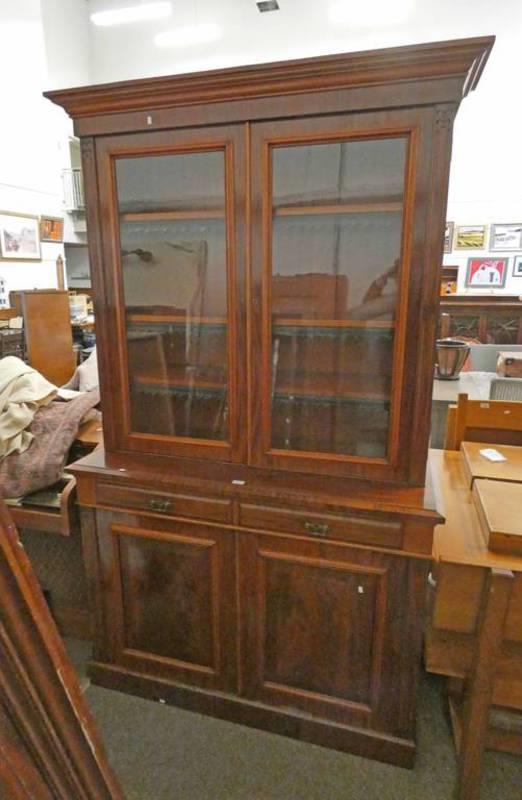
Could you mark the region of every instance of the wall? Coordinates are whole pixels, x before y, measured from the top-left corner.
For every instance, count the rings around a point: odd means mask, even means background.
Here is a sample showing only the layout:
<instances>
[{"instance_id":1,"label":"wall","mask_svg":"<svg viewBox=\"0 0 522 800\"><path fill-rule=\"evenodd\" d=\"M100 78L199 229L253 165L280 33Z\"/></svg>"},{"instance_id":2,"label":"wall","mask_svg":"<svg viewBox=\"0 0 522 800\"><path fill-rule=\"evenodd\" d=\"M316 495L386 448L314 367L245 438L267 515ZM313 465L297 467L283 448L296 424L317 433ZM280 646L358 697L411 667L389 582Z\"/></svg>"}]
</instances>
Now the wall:
<instances>
[{"instance_id":1,"label":"wall","mask_svg":"<svg viewBox=\"0 0 522 800\"><path fill-rule=\"evenodd\" d=\"M75 46L68 36L72 6L85 9L84 0L69 0L66 4L48 0L3 0L0 4L0 73L2 77L2 123L0 127L0 210L38 216L42 215L63 216L62 203L61 170L67 160L67 142L72 126L64 112L43 98L42 93L51 80L64 79L69 70L79 80L86 75L86 61L80 58L81 42ZM6 279L9 289L55 288L57 284L55 262L58 255L63 255L63 244L41 243L41 261L0 261L0 275ZM50 68L44 33L42 12L44 6L53 11L55 39L52 45Z\"/></svg>"},{"instance_id":2,"label":"wall","mask_svg":"<svg viewBox=\"0 0 522 800\"><path fill-rule=\"evenodd\" d=\"M91 28L92 80L101 82L238 65L314 55L472 36L497 35L497 41L477 90L463 102L456 120L447 219L463 224L510 222L522 221L522 160L520 156L520 135L522 116L516 80L520 73L520 40L522 29L522 3L518 0L437 0L416 0L410 3L410 12L392 24L383 24L384 14L373 7L378 0L368 0L355 6L349 26L343 27L330 23L326 12L329 3L312 0L280 0L280 12L259 14L253 0L225 0L219 4L209 0L199 0L186 4L175 4L171 19L115 28ZM223 26L223 38L210 44L182 48L160 49L153 45L154 34L173 26L215 21ZM458 286L463 287L465 266L469 253L453 253L445 256L444 263L462 265ZM522 278L511 277L513 259L510 253L508 281L504 292L522 294ZM130 4L116 0L90 0L91 10ZM367 17L367 26L357 25L357 16L362 11ZM402 0L392 4L398 9Z\"/></svg>"}]
</instances>

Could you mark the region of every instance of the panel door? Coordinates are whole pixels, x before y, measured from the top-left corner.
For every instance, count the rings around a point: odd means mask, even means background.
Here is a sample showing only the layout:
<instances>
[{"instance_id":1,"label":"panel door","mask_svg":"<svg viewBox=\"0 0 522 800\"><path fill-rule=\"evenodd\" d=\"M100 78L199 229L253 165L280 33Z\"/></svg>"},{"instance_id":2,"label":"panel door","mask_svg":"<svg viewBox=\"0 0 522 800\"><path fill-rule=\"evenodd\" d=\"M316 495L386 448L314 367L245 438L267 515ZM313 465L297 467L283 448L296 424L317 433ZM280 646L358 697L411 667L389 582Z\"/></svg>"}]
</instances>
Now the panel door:
<instances>
[{"instance_id":1,"label":"panel door","mask_svg":"<svg viewBox=\"0 0 522 800\"><path fill-rule=\"evenodd\" d=\"M231 532L205 526L143 518L132 515L97 512L97 522L100 557L101 581L109 587L104 595L102 660L151 675L205 688L229 690L235 685L235 613L234 538Z\"/></svg>"},{"instance_id":2,"label":"panel door","mask_svg":"<svg viewBox=\"0 0 522 800\"><path fill-rule=\"evenodd\" d=\"M252 126L252 219L253 229L252 278L253 368L251 372L253 437L251 459L257 465L405 481L417 459L424 471L428 418L416 424L421 408L425 414L433 377L436 283L442 247L444 196L430 185L433 112L416 110L263 123Z\"/></svg>"},{"instance_id":3,"label":"panel door","mask_svg":"<svg viewBox=\"0 0 522 800\"><path fill-rule=\"evenodd\" d=\"M106 448L185 455L233 461L242 459L244 420L244 336L238 332L242 322L245 161L242 129L233 127L107 137L96 142L97 173L100 189L97 223L103 234L102 249L94 255L94 279L98 301L96 312L99 324Z\"/></svg>"},{"instance_id":4,"label":"panel door","mask_svg":"<svg viewBox=\"0 0 522 800\"><path fill-rule=\"evenodd\" d=\"M242 667L241 682L245 696L254 700L292 708L339 723L371 728L406 738L413 737L416 680L420 660L421 614L423 600L422 565L410 560L332 544L287 539L280 537L245 535L240 544L240 590Z\"/></svg>"}]
</instances>

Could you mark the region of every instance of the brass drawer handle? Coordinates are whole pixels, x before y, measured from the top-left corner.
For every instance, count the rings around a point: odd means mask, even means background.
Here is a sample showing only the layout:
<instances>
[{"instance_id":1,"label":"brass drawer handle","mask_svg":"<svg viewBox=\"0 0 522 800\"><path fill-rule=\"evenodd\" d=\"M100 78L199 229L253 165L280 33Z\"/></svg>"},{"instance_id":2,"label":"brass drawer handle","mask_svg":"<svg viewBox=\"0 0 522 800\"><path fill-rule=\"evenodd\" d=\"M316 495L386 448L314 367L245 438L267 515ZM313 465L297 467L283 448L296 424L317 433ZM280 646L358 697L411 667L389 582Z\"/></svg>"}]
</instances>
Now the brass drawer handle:
<instances>
[{"instance_id":1,"label":"brass drawer handle","mask_svg":"<svg viewBox=\"0 0 522 800\"><path fill-rule=\"evenodd\" d=\"M330 530L330 526L325 523L321 523L305 521L304 525L306 532L312 535L322 537L327 536Z\"/></svg>"},{"instance_id":2,"label":"brass drawer handle","mask_svg":"<svg viewBox=\"0 0 522 800\"><path fill-rule=\"evenodd\" d=\"M171 500L166 500L152 499L149 504L151 509L155 511L164 513L170 510L171 506Z\"/></svg>"}]
</instances>

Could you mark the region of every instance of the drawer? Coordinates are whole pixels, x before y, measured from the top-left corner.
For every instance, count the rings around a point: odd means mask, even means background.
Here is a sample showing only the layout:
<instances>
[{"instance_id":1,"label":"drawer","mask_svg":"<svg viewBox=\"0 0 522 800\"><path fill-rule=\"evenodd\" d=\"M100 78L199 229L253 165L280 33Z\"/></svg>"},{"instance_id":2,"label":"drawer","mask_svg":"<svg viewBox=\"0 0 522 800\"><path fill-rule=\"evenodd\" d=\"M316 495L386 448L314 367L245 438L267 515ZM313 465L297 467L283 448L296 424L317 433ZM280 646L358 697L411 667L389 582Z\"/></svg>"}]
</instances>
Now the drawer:
<instances>
[{"instance_id":1,"label":"drawer","mask_svg":"<svg viewBox=\"0 0 522 800\"><path fill-rule=\"evenodd\" d=\"M403 534L402 523L382 521L348 514L319 514L248 504L240 504L240 525L266 530L272 530L310 536L317 538L330 538L344 540L348 542L397 548L402 548Z\"/></svg>"},{"instance_id":2,"label":"drawer","mask_svg":"<svg viewBox=\"0 0 522 800\"><path fill-rule=\"evenodd\" d=\"M127 509L134 509L163 514L170 516L188 517L225 523L231 522L232 518L231 501L223 499L197 495L164 493L107 483L96 485L96 498L97 502L104 505L121 507Z\"/></svg>"}]
</instances>

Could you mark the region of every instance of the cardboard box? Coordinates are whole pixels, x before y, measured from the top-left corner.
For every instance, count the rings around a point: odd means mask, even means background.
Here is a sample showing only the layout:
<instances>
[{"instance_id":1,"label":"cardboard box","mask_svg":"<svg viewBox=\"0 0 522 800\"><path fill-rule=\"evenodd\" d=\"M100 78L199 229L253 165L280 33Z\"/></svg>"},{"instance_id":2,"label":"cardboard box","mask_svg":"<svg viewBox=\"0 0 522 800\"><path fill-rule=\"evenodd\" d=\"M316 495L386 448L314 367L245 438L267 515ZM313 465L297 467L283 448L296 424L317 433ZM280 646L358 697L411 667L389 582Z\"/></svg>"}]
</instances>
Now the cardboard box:
<instances>
[{"instance_id":1,"label":"cardboard box","mask_svg":"<svg viewBox=\"0 0 522 800\"><path fill-rule=\"evenodd\" d=\"M505 377L522 378L522 352L499 351L498 355L496 371L498 376Z\"/></svg>"}]
</instances>

